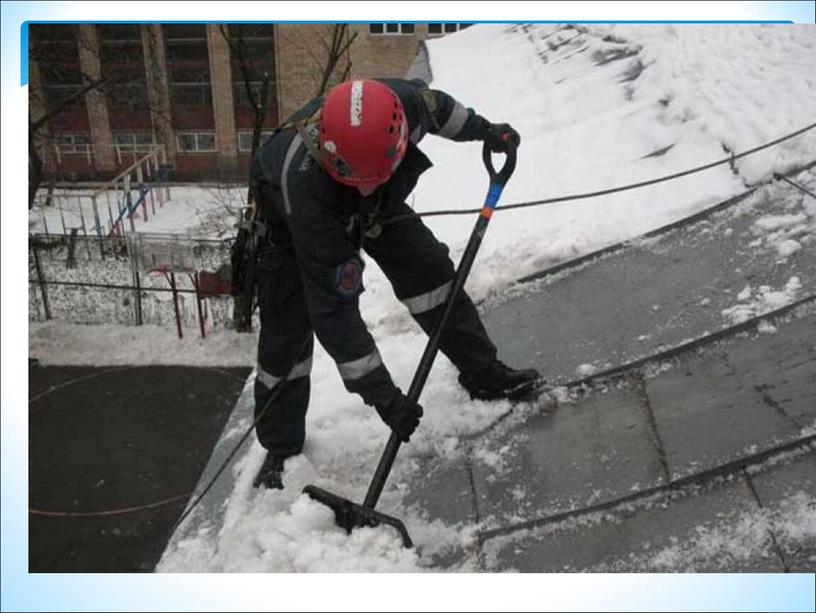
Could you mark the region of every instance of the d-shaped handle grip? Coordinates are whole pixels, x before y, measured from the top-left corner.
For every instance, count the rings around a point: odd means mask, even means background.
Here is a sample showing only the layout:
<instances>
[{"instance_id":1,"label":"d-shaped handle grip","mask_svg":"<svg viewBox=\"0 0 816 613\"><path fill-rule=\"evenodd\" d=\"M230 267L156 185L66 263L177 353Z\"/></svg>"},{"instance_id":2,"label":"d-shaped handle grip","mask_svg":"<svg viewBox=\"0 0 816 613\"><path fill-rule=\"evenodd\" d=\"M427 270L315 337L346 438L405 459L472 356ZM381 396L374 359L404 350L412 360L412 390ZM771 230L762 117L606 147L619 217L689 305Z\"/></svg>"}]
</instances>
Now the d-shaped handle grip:
<instances>
[{"instance_id":1,"label":"d-shaped handle grip","mask_svg":"<svg viewBox=\"0 0 816 613\"><path fill-rule=\"evenodd\" d=\"M508 142L508 147L506 153L506 159L502 168L497 172L493 165L492 156L492 152L486 141L483 146L483 161L490 177L491 184L504 186L514 172L516 164L518 144L511 139Z\"/></svg>"}]
</instances>

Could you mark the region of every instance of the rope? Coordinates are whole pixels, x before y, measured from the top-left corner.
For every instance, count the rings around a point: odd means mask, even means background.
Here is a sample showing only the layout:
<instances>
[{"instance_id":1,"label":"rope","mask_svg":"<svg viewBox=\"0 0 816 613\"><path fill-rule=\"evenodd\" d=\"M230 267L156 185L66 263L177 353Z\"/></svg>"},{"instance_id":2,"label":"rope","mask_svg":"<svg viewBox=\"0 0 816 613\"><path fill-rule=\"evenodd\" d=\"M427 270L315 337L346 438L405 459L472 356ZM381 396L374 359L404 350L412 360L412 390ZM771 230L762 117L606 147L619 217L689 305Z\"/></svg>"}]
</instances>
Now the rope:
<instances>
[{"instance_id":1,"label":"rope","mask_svg":"<svg viewBox=\"0 0 816 613\"><path fill-rule=\"evenodd\" d=\"M169 532L170 536L197 507L215 484L253 431L255 427L265 414L273 402L277 398L288 381L289 376L302 357L311 339L309 335L294 359L285 376L276 385L266 403L237 443L220 466L214 475L201 492L185 510L172 526Z\"/></svg>"},{"instance_id":2,"label":"rope","mask_svg":"<svg viewBox=\"0 0 816 613\"><path fill-rule=\"evenodd\" d=\"M157 508L189 498L189 493L148 504L102 511L78 512L72 512L50 511L35 509L29 509L29 514L34 515L50 517L82 518L89 517L96 517L122 515L149 509Z\"/></svg>"},{"instance_id":3,"label":"rope","mask_svg":"<svg viewBox=\"0 0 816 613\"><path fill-rule=\"evenodd\" d=\"M476 534L482 544L488 539L513 533L522 530L528 530L562 522L566 520L606 511L614 513L624 506L641 503L656 495L674 492L678 492L690 486L702 486L715 480L763 463L791 452L798 452L802 454L813 453L816 435L810 434L789 442L695 473L674 479L674 480L607 501L538 518L502 527L488 529Z\"/></svg>"},{"instance_id":4,"label":"rope","mask_svg":"<svg viewBox=\"0 0 816 613\"><path fill-rule=\"evenodd\" d=\"M497 210L509 210L591 198L613 194L636 189L672 180L730 163L776 145L800 135L816 127L816 122L796 131L764 144L740 153L731 155L716 161L683 171L649 180L597 191L569 195L539 200L499 206ZM438 210L398 216L384 221L380 225L388 225L417 216L423 217L478 214L482 208L461 210Z\"/></svg>"},{"instance_id":5,"label":"rope","mask_svg":"<svg viewBox=\"0 0 816 613\"><path fill-rule=\"evenodd\" d=\"M816 193L809 190L803 186L791 180L787 177L781 174L775 173L774 176L775 179L780 179L784 181L805 194L810 196L816 199Z\"/></svg>"}]
</instances>

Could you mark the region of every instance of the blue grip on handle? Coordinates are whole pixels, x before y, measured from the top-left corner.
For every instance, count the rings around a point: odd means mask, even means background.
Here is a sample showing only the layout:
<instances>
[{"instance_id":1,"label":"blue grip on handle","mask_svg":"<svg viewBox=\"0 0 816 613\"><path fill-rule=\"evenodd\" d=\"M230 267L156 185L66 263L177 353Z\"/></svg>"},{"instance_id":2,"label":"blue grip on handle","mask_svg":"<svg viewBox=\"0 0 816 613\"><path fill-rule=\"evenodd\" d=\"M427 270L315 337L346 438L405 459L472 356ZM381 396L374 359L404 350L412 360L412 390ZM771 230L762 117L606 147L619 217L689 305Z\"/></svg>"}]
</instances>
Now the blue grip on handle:
<instances>
[{"instance_id":1,"label":"blue grip on handle","mask_svg":"<svg viewBox=\"0 0 816 613\"><path fill-rule=\"evenodd\" d=\"M491 184L486 198L485 205L486 206L492 209L495 209L498 202L503 191L504 186L501 184L495 183Z\"/></svg>"}]
</instances>

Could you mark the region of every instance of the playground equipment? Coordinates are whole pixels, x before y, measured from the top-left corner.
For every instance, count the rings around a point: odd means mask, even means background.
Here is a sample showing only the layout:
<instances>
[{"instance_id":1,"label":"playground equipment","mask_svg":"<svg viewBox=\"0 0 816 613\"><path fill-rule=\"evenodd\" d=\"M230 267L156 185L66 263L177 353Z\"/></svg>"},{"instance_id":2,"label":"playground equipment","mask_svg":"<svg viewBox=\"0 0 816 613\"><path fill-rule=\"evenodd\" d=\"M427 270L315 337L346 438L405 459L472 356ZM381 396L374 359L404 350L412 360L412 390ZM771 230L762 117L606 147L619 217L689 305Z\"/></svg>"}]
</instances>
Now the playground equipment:
<instances>
[{"instance_id":1,"label":"playground equipment","mask_svg":"<svg viewBox=\"0 0 816 613\"><path fill-rule=\"evenodd\" d=\"M135 232L138 216L145 222L171 199L170 187L167 183L168 166L165 162L164 147L153 149L137 157L137 152L126 152L134 158L130 165L109 181L96 185L95 189L59 190L38 198L41 205L49 205L39 207L44 233L51 234L55 221L53 211L60 213L56 224L61 225L62 235L81 233L84 237L94 233L98 238L113 236L123 236L127 232ZM118 159L123 157L119 152Z\"/></svg>"}]
</instances>

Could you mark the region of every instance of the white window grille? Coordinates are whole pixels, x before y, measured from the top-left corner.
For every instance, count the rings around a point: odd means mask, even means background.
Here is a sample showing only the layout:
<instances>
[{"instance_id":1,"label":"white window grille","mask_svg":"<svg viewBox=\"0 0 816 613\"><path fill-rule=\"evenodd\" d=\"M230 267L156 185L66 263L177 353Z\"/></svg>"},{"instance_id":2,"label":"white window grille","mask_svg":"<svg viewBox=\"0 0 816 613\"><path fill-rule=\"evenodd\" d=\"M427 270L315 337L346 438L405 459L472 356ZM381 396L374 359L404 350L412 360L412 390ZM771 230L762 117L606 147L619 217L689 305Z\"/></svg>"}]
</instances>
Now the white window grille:
<instances>
[{"instance_id":1,"label":"white window grille","mask_svg":"<svg viewBox=\"0 0 816 613\"><path fill-rule=\"evenodd\" d=\"M249 130L240 130L238 133L238 147L240 152L244 152L246 153L251 152L253 131ZM267 138L273 134L273 130L262 130L260 142L262 144Z\"/></svg>"},{"instance_id":2,"label":"white window grille","mask_svg":"<svg viewBox=\"0 0 816 613\"><path fill-rule=\"evenodd\" d=\"M113 134L113 140L115 145L125 148L132 149L139 151L144 150L146 151L150 149L150 146L155 144L153 134L145 132L117 132Z\"/></svg>"},{"instance_id":3,"label":"white window grille","mask_svg":"<svg viewBox=\"0 0 816 613\"><path fill-rule=\"evenodd\" d=\"M179 152L186 153L215 152L216 150L215 131L185 131L176 133L177 147Z\"/></svg>"},{"instance_id":4,"label":"white window grille","mask_svg":"<svg viewBox=\"0 0 816 613\"><path fill-rule=\"evenodd\" d=\"M55 138L55 143L57 146L59 153L66 154L87 154L91 149L90 134L75 133L77 134L63 134Z\"/></svg>"}]
</instances>

